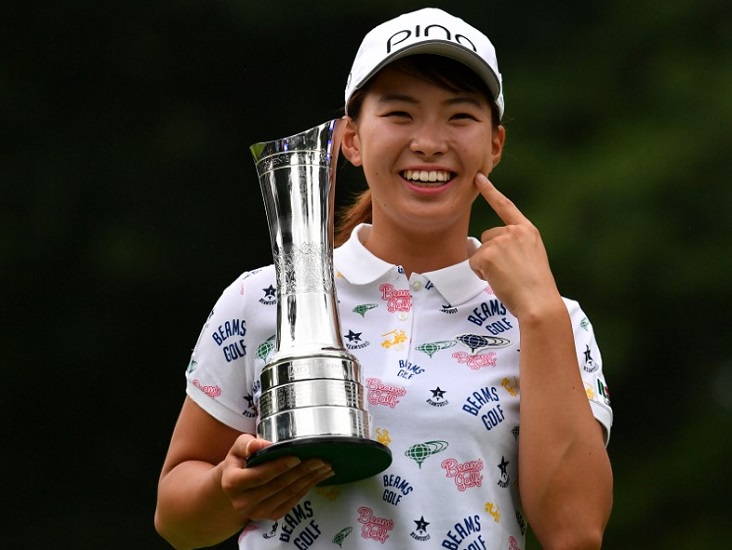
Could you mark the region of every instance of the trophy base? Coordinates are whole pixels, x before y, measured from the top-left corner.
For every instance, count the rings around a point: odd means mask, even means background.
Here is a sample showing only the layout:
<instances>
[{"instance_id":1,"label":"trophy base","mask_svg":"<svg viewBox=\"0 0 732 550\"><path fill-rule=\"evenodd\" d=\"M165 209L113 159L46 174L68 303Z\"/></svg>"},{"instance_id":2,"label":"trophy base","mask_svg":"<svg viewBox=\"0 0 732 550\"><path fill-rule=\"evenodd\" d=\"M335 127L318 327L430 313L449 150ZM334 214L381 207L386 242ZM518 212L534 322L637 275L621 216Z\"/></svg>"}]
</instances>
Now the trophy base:
<instances>
[{"instance_id":1,"label":"trophy base","mask_svg":"<svg viewBox=\"0 0 732 550\"><path fill-rule=\"evenodd\" d=\"M321 482L318 486L336 485L358 481L375 475L387 469L392 461L392 455L390 450L382 444L372 440L359 437L336 436L336 437L319 436L300 438L288 441L278 442L258 451L247 458L246 465L250 467L284 456L295 456L303 460L318 458L332 465L335 475Z\"/></svg>"}]
</instances>

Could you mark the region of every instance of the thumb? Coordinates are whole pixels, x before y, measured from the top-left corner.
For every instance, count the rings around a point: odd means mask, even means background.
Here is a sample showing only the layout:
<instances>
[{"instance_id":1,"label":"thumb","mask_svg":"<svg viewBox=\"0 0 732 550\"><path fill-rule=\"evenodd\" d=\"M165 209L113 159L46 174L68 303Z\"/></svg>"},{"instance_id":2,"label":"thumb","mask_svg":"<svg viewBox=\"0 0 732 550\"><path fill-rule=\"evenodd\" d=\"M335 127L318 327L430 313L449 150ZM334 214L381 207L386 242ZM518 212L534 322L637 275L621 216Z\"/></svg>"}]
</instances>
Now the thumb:
<instances>
[{"instance_id":1,"label":"thumb","mask_svg":"<svg viewBox=\"0 0 732 550\"><path fill-rule=\"evenodd\" d=\"M253 438L246 444L246 456L248 457L271 444L270 442L262 439L257 438Z\"/></svg>"},{"instance_id":2,"label":"thumb","mask_svg":"<svg viewBox=\"0 0 732 550\"><path fill-rule=\"evenodd\" d=\"M236 440L231 450L233 455L245 460L250 456L270 444L269 442L262 439L259 439L250 434L242 434Z\"/></svg>"}]
</instances>

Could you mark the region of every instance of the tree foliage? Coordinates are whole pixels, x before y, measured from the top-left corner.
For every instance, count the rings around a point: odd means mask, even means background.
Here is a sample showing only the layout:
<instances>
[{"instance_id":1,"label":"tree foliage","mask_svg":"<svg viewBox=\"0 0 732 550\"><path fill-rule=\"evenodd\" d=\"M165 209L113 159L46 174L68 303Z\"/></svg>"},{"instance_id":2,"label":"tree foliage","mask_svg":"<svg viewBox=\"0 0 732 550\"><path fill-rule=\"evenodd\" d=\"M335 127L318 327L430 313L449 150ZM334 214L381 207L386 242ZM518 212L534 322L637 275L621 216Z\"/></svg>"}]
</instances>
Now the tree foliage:
<instances>
[{"instance_id":1,"label":"tree foliage","mask_svg":"<svg viewBox=\"0 0 732 550\"><path fill-rule=\"evenodd\" d=\"M42 548L52 541L71 547L165 548L152 529L156 479L183 394L183 373L197 334L219 292L240 272L271 261L260 192L248 148L251 143L289 135L339 115L346 75L362 34L383 19L423 4L414 1L324 2L158 1L143 3L42 2L5 4L0 87L4 151L0 159L0 325L5 373L3 470L6 490L3 513L9 547ZM732 301L732 188L729 184L732 114L732 8L723 0L563 2L435 2L486 30L497 46L506 89L508 141L505 156L492 179L542 230L561 290L582 302L598 333L615 410L615 426L610 445L616 480L615 506L604 547L613 549L725 547L726 497L730 492L732 363L729 312ZM339 184L339 202L363 184L356 172L344 166ZM499 222L485 206L476 205L475 233Z\"/></svg>"}]
</instances>

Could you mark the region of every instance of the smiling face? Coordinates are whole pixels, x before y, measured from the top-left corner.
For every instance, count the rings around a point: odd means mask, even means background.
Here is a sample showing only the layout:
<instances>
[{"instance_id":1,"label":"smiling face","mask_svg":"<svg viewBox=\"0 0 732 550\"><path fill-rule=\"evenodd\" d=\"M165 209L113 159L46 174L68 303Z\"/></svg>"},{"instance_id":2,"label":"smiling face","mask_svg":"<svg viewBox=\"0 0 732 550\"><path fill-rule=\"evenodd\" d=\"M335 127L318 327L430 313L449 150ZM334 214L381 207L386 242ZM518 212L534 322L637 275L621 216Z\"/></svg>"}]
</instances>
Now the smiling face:
<instances>
[{"instance_id":1,"label":"smiling face","mask_svg":"<svg viewBox=\"0 0 732 550\"><path fill-rule=\"evenodd\" d=\"M500 159L504 137L503 127L494 125L489 99L482 92L453 89L434 83L403 67L398 61L383 69L369 84L356 118L350 120L343 138L343 153L355 166L362 166L371 192L374 231L384 234L400 235L457 233L464 239L467 232L471 206L478 193L473 181L478 171L489 174ZM455 69L454 62L448 62L447 67Z\"/></svg>"}]
</instances>

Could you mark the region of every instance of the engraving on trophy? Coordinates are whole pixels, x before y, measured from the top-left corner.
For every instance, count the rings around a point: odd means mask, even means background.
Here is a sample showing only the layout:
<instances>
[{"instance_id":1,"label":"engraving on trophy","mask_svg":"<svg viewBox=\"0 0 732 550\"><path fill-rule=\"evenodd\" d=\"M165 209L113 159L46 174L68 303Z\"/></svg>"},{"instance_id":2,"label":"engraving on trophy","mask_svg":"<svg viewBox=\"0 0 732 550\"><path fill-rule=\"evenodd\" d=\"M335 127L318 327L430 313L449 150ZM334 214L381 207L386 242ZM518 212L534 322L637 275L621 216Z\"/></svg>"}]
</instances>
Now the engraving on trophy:
<instances>
[{"instance_id":1,"label":"engraving on trophy","mask_svg":"<svg viewBox=\"0 0 732 550\"><path fill-rule=\"evenodd\" d=\"M332 266L330 270L324 261L325 253L323 246L315 243L305 243L299 247L292 245L291 252L279 254L275 259L277 272L284 275L285 288L281 289L283 295L296 294L302 292L328 292L332 290L333 281Z\"/></svg>"},{"instance_id":2,"label":"engraving on trophy","mask_svg":"<svg viewBox=\"0 0 732 550\"><path fill-rule=\"evenodd\" d=\"M308 364L298 363L290 363L288 366L289 371L288 374L290 379L300 378L307 377L311 372L311 368Z\"/></svg>"},{"instance_id":3,"label":"engraving on trophy","mask_svg":"<svg viewBox=\"0 0 732 550\"><path fill-rule=\"evenodd\" d=\"M304 166L308 165L317 166L324 166L329 160L327 152L309 150L307 151L294 151L288 155L279 155L268 157L262 160L266 165L266 170L274 170L292 167L293 166Z\"/></svg>"}]
</instances>

